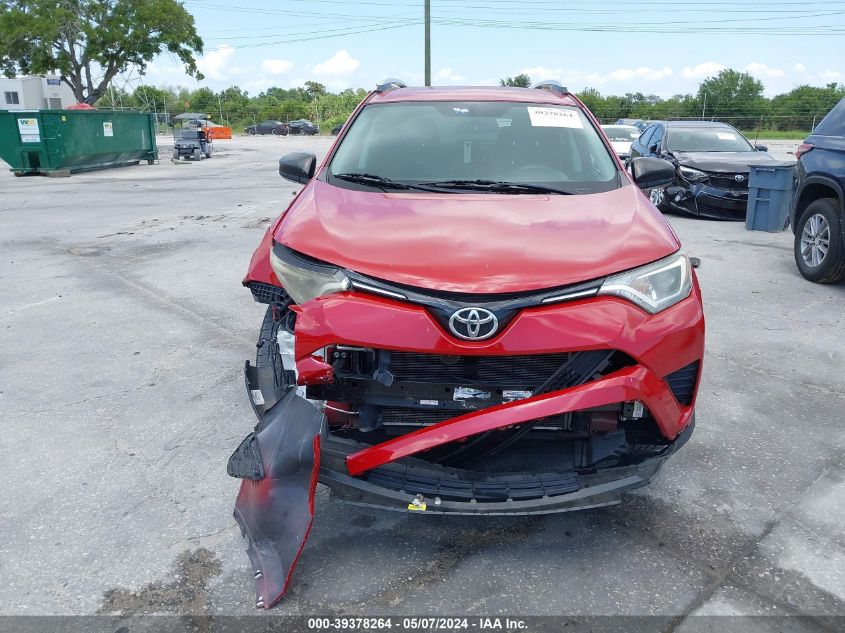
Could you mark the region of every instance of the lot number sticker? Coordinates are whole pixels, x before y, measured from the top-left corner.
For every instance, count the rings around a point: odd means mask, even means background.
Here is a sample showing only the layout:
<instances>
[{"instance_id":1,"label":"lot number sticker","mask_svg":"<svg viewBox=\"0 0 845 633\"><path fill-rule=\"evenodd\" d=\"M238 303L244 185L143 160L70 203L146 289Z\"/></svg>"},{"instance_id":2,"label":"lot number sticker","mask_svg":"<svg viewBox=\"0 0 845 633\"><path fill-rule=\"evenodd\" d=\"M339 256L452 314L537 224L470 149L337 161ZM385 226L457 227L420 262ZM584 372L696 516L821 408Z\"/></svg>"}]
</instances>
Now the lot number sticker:
<instances>
[{"instance_id":1,"label":"lot number sticker","mask_svg":"<svg viewBox=\"0 0 845 633\"><path fill-rule=\"evenodd\" d=\"M18 118L17 122L22 143L40 143L40 132L37 119L33 118Z\"/></svg>"},{"instance_id":2,"label":"lot number sticker","mask_svg":"<svg viewBox=\"0 0 845 633\"><path fill-rule=\"evenodd\" d=\"M105 137L112 137L113 135L113 129L112 122L103 122L103 132Z\"/></svg>"},{"instance_id":3,"label":"lot number sticker","mask_svg":"<svg viewBox=\"0 0 845 633\"><path fill-rule=\"evenodd\" d=\"M534 107L527 107L532 127L557 127L582 129L583 125L581 120L576 111L569 109Z\"/></svg>"}]
</instances>

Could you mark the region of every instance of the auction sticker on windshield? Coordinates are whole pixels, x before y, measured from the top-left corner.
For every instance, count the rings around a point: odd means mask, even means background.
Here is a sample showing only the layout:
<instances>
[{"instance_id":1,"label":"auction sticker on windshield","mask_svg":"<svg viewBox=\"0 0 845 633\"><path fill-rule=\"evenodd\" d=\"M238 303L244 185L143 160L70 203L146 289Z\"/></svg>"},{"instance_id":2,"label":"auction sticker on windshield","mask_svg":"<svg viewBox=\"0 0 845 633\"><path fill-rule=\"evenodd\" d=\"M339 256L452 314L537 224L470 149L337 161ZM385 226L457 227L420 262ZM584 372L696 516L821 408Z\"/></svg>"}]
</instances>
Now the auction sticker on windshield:
<instances>
[{"instance_id":1,"label":"auction sticker on windshield","mask_svg":"<svg viewBox=\"0 0 845 633\"><path fill-rule=\"evenodd\" d=\"M574 110L568 109L536 107L527 107L532 127L552 127L573 128L582 129L583 125L578 113Z\"/></svg>"}]
</instances>

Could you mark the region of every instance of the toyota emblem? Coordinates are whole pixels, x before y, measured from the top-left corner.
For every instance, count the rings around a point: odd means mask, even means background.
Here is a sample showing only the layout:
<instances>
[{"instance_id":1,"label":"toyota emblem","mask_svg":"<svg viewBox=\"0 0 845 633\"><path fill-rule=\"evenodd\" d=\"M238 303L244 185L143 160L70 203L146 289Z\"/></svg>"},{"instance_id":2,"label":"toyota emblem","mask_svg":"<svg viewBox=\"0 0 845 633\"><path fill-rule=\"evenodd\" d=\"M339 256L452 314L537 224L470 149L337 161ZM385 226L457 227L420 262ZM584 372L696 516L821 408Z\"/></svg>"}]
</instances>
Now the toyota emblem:
<instances>
[{"instance_id":1,"label":"toyota emblem","mask_svg":"<svg viewBox=\"0 0 845 633\"><path fill-rule=\"evenodd\" d=\"M490 311L484 308L471 307L460 309L453 313L449 320L449 327L453 334L459 338L467 340L480 340L488 338L495 334L498 329L498 318Z\"/></svg>"},{"instance_id":2,"label":"toyota emblem","mask_svg":"<svg viewBox=\"0 0 845 633\"><path fill-rule=\"evenodd\" d=\"M734 176L734 180L739 183L743 182L745 180L745 176L742 174L737 174Z\"/></svg>"}]
</instances>

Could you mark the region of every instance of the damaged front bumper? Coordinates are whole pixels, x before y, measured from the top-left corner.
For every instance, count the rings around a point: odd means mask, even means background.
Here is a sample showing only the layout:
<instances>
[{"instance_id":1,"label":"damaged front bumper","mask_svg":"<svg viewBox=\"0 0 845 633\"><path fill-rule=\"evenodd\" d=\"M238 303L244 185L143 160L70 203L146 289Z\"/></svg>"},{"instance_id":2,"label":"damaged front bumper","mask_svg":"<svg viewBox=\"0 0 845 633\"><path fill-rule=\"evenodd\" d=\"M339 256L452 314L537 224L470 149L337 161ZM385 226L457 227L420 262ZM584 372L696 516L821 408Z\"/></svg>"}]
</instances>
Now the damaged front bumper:
<instances>
[{"instance_id":1,"label":"damaged front bumper","mask_svg":"<svg viewBox=\"0 0 845 633\"><path fill-rule=\"evenodd\" d=\"M683 182L669 186L665 189L664 194L667 205L671 210L685 214L712 219L741 221L745 219L748 200L748 189L725 189L705 184Z\"/></svg>"},{"instance_id":2,"label":"damaged front bumper","mask_svg":"<svg viewBox=\"0 0 845 633\"><path fill-rule=\"evenodd\" d=\"M230 459L229 474L243 479L234 514L248 540L248 551L256 576L257 606L269 608L284 594L311 524L316 481L326 484L336 499L365 506L429 514L537 514L593 508L617 503L621 493L647 484L664 462L689 439L694 427L694 403L703 349L703 318L697 283L690 297L653 316L620 299L598 298L523 310L496 337L482 343L459 341L449 336L425 308L370 295L342 293L295 306L295 350L290 355L297 369L284 379L246 364L246 387L260 422Z\"/></svg>"},{"instance_id":3,"label":"damaged front bumper","mask_svg":"<svg viewBox=\"0 0 845 633\"><path fill-rule=\"evenodd\" d=\"M349 476L345 467L348 457L363 447L351 441L333 438L323 444L319 481L331 488L333 498L356 505L399 511L412 511L432 514L493 515L520 515L543 514L581 510L617 504L620 500L620 494L646 485L669 457L687 442L694 429L694 419L679 436L658 454L646 458L636 464L603 468L588 472L493 473L484 475L462 469L434 465L426 461L412 458L378 467L359 477Z\"/></svg>"}]
</instances>

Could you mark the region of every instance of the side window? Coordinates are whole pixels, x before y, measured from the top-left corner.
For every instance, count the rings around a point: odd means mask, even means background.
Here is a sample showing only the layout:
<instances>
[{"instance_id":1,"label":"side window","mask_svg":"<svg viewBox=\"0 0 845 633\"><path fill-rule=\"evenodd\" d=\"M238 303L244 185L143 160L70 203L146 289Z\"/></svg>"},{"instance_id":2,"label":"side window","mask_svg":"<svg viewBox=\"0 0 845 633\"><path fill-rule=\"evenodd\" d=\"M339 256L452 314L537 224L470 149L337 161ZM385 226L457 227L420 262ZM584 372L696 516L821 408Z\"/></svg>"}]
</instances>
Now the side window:
<instances>
[{"instance_id":1,"label":"side window","mask_svg":"<svg viewBox=\"0 0 845 633\"><path fill-rule=\"evenodd\" d=\"M19 96L18 92L14 91L6 91L4 94L5 99L5 103L11 105L19 105Z\"/></svg>"},{"instance_id":2,"label":"side window","mask_svg":"<svg viewBox=\"0 0 845 633\"><path fill-rule=\"evenodd\" d=\"M656 144L659 152L659 146L661 143L663 135L663 127L659 125L655 127L655 131L651 138L649 139L648 146L649 149Z\"/></svg>"},{"instance_id":3,"label":"side window","mask_svg":"<svg viewBox=\"0 0 845 633\"><path fill-rule=\"evenodd\" d=\"M639 143L642 147L647 149L650 137L652 136L655 130L656 126L648 126L645 130L641 135L638 140Z\"/></svg>"}]
</instances>

